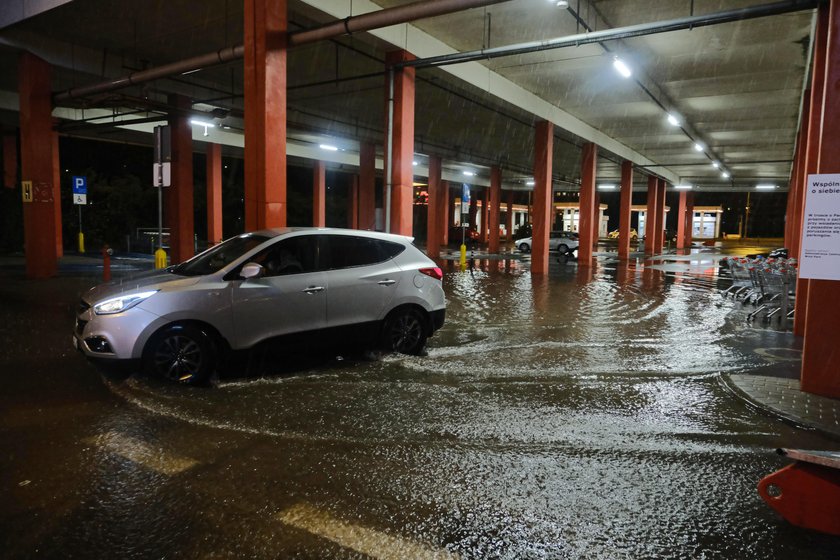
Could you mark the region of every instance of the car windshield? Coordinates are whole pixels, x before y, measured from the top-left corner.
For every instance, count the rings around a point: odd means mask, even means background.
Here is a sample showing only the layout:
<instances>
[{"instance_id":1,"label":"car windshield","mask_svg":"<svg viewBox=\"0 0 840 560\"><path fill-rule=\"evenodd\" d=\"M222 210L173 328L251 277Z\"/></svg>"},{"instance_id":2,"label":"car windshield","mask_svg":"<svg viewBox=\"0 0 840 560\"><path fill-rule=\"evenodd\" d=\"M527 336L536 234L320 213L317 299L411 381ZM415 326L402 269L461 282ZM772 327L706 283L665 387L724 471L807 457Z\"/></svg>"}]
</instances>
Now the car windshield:
<instances>
[{"instance_id":1,"label":"car windshield","mask_svg":"<svg viewBox=\"0 0 840 560\"><path fill-rule=\"evenodd\" d=\"M263 235L245 234L230 239L170 269L172 273L185 276L198 276L210 274L216 272L271 238Z\"/></svg>"}]
</instances>

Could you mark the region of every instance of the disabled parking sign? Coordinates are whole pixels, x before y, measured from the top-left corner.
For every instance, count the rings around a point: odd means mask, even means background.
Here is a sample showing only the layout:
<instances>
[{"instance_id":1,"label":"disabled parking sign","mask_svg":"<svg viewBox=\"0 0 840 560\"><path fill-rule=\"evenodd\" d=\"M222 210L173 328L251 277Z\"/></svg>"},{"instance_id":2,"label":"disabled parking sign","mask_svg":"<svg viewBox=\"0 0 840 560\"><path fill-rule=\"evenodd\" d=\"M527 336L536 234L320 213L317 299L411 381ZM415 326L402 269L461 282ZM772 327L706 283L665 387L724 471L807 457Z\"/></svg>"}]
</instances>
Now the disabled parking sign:
<instances>
[{"instance_id":1,"label":"disabled parking sign","mask_svg":"<svg viewBox=\"0 0 840 560\"><path fill-rule=\"evenodd\" d=\"M86 205L87 185L87 181L85 176L73 176L72 181L73 203L77 205Z\"/></svg>"}]
</instances>

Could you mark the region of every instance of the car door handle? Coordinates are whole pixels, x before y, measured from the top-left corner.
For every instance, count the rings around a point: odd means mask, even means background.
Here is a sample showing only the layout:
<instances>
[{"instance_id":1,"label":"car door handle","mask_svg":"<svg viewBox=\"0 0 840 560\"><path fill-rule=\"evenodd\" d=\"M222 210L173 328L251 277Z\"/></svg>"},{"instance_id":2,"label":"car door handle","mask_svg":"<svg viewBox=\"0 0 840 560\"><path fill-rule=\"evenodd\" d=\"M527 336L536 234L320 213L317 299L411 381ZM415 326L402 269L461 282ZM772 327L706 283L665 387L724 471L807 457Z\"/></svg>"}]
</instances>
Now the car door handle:
<instances>
[{"instance_id":1,"label":"car door handle","mask_svg":"<svg viewBox=\"0 0 840 560\"><path fill-rule=\"evenodd\" d=\"M311 286L307 288L302 291L309 294L320 292L324 290L325 288L321 286Z\"/></svg>"},{"instance_id":2,"label":"car door handle","mask_svg":"<svg viewBox=\"0 0 840 560\"><path fill-rule=\"evenodd\" d=\"M385 279L387 280L382 280L378 282L378 284L384 286L388 286L392 285L396 283L396 280L390 279Z\"/></svg>"}]
</instances>

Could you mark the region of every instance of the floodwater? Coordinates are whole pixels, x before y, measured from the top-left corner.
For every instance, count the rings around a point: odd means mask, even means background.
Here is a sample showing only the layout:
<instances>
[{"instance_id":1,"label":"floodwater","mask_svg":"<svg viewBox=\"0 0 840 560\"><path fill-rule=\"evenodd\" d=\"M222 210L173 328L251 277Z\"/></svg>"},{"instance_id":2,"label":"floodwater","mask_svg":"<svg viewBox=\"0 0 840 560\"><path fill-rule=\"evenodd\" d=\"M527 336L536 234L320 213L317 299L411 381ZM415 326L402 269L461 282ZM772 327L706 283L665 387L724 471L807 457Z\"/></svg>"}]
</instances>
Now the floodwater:
<instances>
[{"instance_id":1,"label":"floodwater","mask_svg":"<svg viewBox=\"0 0 840 560\"><path fill-rule=\"evenodd\" d=\"M55 468L79 472L61 502L61 527L40 532L28 527L22 512L3 524L23 531L27 545L9 548L15 556L123 556L358 558L767 559L838 558L840 539L793 528L766 507L755 490L758 479L788 463L772 453L776 447L836 449L837 443L764 414L727 390L720 376L766 367L773 353L760 350L790 346L791 335L746 326L738 304L720 294L721 278L709 262L663 263L659 267L621 266L603 258L595 269L580 268L574 263L553 263L548 276L532 277L527 264L515 259L482 261L463 273L447 262L445 286L448 302L446 326L431 339L426 357L310 355L293 368L279 363L260 377L227 377L208 389L171 386L140 376L102 376L102 408L88 413L72 438L84 449ZM50 519L49 505L35 511Z\"/></svg>"}]
</instances>

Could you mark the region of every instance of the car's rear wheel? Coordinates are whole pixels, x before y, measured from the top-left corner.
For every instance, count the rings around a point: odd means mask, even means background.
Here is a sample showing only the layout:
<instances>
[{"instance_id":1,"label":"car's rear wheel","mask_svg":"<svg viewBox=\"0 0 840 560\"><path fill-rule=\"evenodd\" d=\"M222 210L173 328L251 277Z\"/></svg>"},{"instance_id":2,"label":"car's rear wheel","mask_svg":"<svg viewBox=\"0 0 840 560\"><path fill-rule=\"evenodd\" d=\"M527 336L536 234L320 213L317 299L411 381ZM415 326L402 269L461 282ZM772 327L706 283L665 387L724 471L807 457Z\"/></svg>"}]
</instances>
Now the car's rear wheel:
<instances>
[{"instance_id":1,"label":"car's rear wheel","mask_svg":"<svg viewBox=\"0 0 840 560\"><path fill-rule=\"evenodd\" d=\"M562 244L562 242L558 247L558 251L562 254L564 254L568 252L568 247L566 244Z\"/></svg>"},{"instance_id":2,"label":"car's rear wheel","mask_svg":"<svg viewBox=\"0 0 840 560\"><path fill-rule=\"evenodd\" d=\"M425 317L417 310L407 308L396 311L389 316L385 323L382 342L385 349L405 354L411 354L415 355L421 353L426 343L427 337Z\"/></svg>"},{"instance_id":3,"label":"car's rear wheel","mask_svg":"<svg viewBox=\"0 0 840 560\"><path fill-rule=\"evenodd\" d=\"M523 243L519 245L519 250L522 252L528 252L530 251L530 247L527 243Z\"/></svg>"},{"instance_id":4,"label":"car's rear wheel","mask_svg":"<svg viewBox=\"0 0 840 560\"><path fill-rule=\"evenodd\" d=\"M216 352L215 345L211 337L198 327L190 325L173 325L158 333L152 338L146 348L144 359L146 369L149 373L178 383L189 384L201 384L208 380L214 368Z\"/></svg>"}]
</instances>

